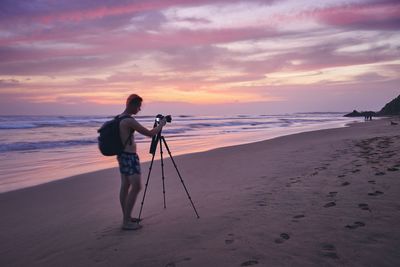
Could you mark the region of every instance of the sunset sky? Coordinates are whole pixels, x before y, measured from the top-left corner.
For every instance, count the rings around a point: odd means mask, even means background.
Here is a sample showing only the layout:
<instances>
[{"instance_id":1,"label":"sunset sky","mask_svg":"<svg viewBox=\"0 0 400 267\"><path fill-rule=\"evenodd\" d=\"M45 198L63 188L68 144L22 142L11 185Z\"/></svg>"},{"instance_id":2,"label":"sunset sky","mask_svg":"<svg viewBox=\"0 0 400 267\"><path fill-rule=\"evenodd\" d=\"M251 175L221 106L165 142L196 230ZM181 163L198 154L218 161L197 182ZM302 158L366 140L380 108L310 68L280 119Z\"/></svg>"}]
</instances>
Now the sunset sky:
<instances>
[{"instance_id":1,"label":"sunset sky","mask_svg":"<svg viewBox=\"0 0 400 267\"><path fill-rule=\"evenodd\" d=\"M0 0L0 114L112 114L120 112L128 95L135 92L144 98L143 114L163 113L180 114L261 114L324 111L379 110L384 104L400 94L400 0L328 0L322 1L300 0L242 0L186 0L111 1L107 0L32 0L26 1Z\"/></svg>"}]
</instances>

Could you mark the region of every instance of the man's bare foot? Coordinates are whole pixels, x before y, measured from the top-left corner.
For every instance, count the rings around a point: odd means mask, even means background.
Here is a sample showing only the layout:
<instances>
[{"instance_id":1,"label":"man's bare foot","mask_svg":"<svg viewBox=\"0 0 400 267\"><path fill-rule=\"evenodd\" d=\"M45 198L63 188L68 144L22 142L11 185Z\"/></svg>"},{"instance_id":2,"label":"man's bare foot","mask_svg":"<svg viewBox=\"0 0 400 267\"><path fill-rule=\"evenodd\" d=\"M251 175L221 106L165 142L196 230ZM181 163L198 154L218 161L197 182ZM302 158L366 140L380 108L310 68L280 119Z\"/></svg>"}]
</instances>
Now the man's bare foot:
<instances>
[{"instance_id":1,"label":"man's bare foot","mask_svg":"<svg viewBox=\"0 0 400 267\"><path fill-rule=\"evenodd\" d=\"M131 222L136 223L140 223L138 222L142 221L142 219L131 217Z\"/></svg>"},{"instance_id":2,"label":"man's bare foot","mask_svg":"<svg viewBox=\"0 0 400 267\"><path fill-rule=\"evenodd\" d=\"M134 222L124 222L122 226L122 229L125 230L137 230L143 227L139 224Z\"/></svg>"}]
</instances>

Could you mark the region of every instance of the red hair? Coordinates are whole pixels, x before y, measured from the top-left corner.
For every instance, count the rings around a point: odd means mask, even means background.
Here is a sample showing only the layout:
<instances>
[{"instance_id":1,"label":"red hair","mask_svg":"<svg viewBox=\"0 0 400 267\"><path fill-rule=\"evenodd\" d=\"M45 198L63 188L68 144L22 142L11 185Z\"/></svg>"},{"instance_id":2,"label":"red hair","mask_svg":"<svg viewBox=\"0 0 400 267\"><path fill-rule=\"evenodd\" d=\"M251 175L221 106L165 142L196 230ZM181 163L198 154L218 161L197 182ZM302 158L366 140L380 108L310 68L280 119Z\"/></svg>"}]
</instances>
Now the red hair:
<instances>
[{"instance_id":1,"label":"red hair","mask_svg":"<svg viewBox=\"0 0 400 267\"><path fill-rule=\"evenodd\" d=\"M127 98L126 102L126 106L132 105L136 105L136 106L140 105L143 100L141 97L136 94L132 94Z\"/></svg>"}]
</instances>

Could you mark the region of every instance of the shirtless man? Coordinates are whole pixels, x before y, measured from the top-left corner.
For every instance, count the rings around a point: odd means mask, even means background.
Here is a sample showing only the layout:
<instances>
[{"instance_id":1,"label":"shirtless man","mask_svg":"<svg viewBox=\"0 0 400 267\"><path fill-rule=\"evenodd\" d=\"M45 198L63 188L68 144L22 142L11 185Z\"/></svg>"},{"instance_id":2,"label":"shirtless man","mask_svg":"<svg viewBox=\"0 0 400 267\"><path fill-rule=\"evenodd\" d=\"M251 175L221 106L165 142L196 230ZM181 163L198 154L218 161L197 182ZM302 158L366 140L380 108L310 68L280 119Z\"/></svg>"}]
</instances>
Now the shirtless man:
<instances>
[{"instance_id":1,"label":"shirtless man","mask_svg":"<svg viewBox=\"0 0 400 267\"><path fill-rule=\"evenodd\" d=\"M125 111L118 116L130 116L120 121L120 136L122 143L126 145L123 152L117 156L121 177L120 201L123 214L123 220L122 229L127 230L136 230L142 227L138 223L138 219L130 217L135 203L137 196L141 189L141 174L139 157L136 152L136 146L134 138L134 131L136 131L143 135L150 137L157 135L166 123L166 118L162 119L157 127L149 130L144 127L134 119L131 115L138 113L141 109L142 98L136 94L132 94L127 98Z\"/></svg>"}]
</instances>

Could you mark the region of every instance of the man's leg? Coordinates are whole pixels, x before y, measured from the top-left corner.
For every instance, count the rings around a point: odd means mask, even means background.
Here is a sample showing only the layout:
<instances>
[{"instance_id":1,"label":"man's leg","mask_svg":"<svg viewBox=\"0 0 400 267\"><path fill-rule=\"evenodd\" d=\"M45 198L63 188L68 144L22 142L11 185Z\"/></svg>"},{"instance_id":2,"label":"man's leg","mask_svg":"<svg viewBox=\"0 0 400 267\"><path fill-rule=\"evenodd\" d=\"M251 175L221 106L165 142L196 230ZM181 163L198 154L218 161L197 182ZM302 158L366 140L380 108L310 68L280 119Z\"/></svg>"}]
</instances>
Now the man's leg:
<instances>
[{"instance_id":1,"label":"man's leg","mask_svg":"<svg viewBox=\"0 0 400 267\"><path fill-rule=\"evenodd\" d=\"M127 176L123 174L121 174L121 180L120 197L120 201L123 217L125 216L125 210L127 198L129 190L130 185L129 180Z\"/></svg>"},{"instance_id":2,"label":"man's leg","mask_svg":"<svg viewBox=\"0 0 400 267\"><path fill-rule=\"evenodd\" d=\"M124 222L130 222L131 220L131 214L139 192L140 192L142 186L141 185L141 175L139 174L135 174L133 175L127 176L130 186L130 189L126 199L124 211Z\"/></svg>"}]
</instances>

